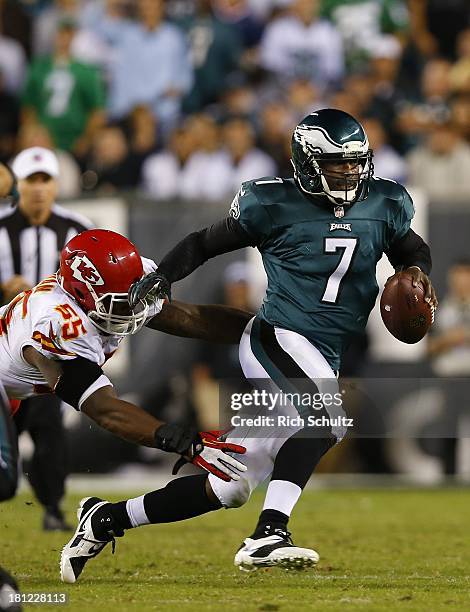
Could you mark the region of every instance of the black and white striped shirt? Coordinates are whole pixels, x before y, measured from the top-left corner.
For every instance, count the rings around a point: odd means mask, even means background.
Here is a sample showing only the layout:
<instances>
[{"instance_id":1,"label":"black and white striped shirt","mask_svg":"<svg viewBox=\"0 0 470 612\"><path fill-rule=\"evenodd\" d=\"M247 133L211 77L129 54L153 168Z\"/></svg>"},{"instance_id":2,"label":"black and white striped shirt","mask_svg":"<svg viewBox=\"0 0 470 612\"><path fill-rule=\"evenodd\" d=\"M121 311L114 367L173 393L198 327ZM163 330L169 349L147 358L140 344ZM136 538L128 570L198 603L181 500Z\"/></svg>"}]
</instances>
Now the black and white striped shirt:
<instances>
[{"instance_id":1,"label":"black and white striped shirt","mask_svg":"<svg viewBox=\"0 0 470 612\"><path fill-rule=\"evenodd\" d=\"M0 284L7 282L13 275L22 275L31 286L36 285L40 280L56 272L58 268L60 253L66 243L75 235L94 226L87 218L58 205L54 204L49 218L45 224L39 226L31 225L18 207L3 209L0 213Z\"/></svg>"}]
</instances>

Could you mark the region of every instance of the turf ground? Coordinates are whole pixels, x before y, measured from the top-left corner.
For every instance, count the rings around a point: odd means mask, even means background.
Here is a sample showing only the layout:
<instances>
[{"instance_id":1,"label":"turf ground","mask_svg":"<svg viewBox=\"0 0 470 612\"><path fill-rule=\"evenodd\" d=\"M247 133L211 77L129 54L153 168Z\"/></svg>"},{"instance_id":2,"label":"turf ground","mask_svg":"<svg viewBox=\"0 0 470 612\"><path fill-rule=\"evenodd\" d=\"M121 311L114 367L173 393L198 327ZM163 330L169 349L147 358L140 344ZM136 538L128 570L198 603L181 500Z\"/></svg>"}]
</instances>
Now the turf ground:
<instances>
[{"instance_id":1,"label":"turf ground","mask_svg":"<svg viewBox=\"0 0 470 612\"><path fill-rule=\"evenodd\" d=\"M296 543L316 548L322 559L315 570L294 574L272 568L247 575L232 566L235 549L254 524L262 499L258 493L245 508L217 512L185 523L146 527L129 532L118 542L115 555L108 549L88 564L80 582L75 585L62 585L58 575L58 555L65 540L63 534L46 535L39 530L40 513L31 496L24 494L0 507L0 562L16 575L24 592L67 592L69 600L68 606L33 606L41 610L94 611L156 610L190 612L227 612L329 610L470 610L470 494L464 489L416 490L415 489L306 491L291 522ZM73 518L78 496L69 496L66 505L69 518Z\"/></svg>"}]
</instances>

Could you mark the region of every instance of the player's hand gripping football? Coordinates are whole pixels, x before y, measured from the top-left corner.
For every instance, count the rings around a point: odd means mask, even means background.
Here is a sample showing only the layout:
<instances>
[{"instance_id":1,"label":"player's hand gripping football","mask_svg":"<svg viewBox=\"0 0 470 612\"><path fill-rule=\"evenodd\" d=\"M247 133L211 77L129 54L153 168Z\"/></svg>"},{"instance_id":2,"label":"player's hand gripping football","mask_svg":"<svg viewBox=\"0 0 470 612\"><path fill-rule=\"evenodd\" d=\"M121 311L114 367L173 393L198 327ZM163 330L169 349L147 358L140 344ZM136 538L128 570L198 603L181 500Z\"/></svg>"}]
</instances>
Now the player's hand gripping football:
<instances>
[{"instance_id":1,"label":"player's hand gripping football","mask_svg":"<svg viewBox=\"0 0 470 612\"><path fill-rule=\"evenodd\" d=\"M402 271L409 275L412 279L412 283L413 287L417 287L420 282L423 286L425 294L424 298L431 308L436 309L438 305L438 302L434 288L430 279L420 268L416 266L412 266ZM387 284L392 278L396 275L394 275L387 279Z\"/></svg>"},{"instance_id":2,"label":"player's hand gripping football","mask_svg":"<svg viewBox=\"0 0 470 612\"><path fill-rule=\"evenodd\" d=\"M176 474L183 464L190 462L200 467L210 473L227 482L231 480L239 480L241 473L246 471L247 467L228 453L244 454L246 451L245 447L235 444L228 443L220 439L221 431L198 432L194 429L172 424L164 424L155 431L155 446L165 451L179 453L181 457L174 466L172 474Z\"/></svg>"},{"instance_id":3,"label":"player's hand gripping football","mask_svg":"<svg viewBox=\"0 0 470 612\"><path fill-rule=\"evenodd\" d=\"M167 278L157 270L148 274L141 279L132 284L128 292L128 301L131 308L133 309L141 302L154 302L159 299L167 299L171 302L171 285Z\"/></svg>"}]
</instances>

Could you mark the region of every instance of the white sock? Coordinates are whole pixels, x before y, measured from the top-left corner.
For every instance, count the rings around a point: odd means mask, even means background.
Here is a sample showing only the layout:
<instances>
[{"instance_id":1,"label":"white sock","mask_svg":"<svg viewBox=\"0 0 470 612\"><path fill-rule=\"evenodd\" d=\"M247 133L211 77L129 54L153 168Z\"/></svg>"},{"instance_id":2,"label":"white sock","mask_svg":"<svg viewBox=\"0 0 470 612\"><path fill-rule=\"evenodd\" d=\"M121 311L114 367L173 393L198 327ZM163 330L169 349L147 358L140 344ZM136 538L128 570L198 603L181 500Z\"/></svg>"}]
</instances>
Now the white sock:
<instances>
[{"instance_id":1,"label":"white sock","mask_svg":"<svg viewBox=\"0 0 470 612\"><path fill-rule=\"evenodd\" d=\"M276 510L290 516L294 507L298 500L303 490L297 485L291 482L282 480L273 480L269 483L262 510L271 509Z\"/></svg>"},{"instance_id":2,"label":"white sock","mask_svg":"<svg viewBox=\"0 0 470 612\"><path fill-rule=\"evenodd\" d=\"M147 516L145 511L144 504L144 495L135 498L127 500L126 505L126 509L129 519L133 528L142 525L150 524L150 521Z\"/></svg>"}]
</instances>

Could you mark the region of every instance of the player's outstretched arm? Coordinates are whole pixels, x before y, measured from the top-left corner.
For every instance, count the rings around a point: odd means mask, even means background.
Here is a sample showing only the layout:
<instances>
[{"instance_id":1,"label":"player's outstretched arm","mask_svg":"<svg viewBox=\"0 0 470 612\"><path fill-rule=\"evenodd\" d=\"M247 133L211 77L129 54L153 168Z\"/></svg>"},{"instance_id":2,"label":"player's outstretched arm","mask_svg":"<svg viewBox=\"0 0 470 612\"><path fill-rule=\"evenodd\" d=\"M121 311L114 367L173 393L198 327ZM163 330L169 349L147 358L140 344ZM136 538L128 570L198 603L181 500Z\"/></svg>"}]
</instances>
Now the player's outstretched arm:
<instances>
[{"instance_id":1,"label":"player's outstretched arm","mask_svg":"<svg viewBox=\"0 0 470 612\"><path fill-rule=\"evenodd\" d=\"M136 405L118 398L112 386L105 386L96 391L82 404L81 411L97 423L101 427L126 440L141 445L151 447L155 447L155 432L163 423Z\"/></svg>"},{"instance_id":2,"label":"player's outstretched arm","mask_svg":"<svg viewBox=\"0 0 470 612\"><path fill-rule=\"evenodd\" d=\"M42 373L48 384L61 398L86 414L100 426L114 434L130 442L152 447L154 443L155 430L163 424L139 407L118 398L108 379L107 384L90 393L89 397L80 404L80 399L88 389L92 390L99 378L101 371L98 365L81 358L74 359L62 362L47 358L33 347L28 345L23 351L25 359Z\"/></svg>"},{"instance_id":3,"label":"player's outstretched arm","mask_svg":"<svg viewBox=\"0 0 470 612\"><path fill-rule=\"evenodd\" d=\"M162 260L157 270L149 274L132 285L129 291L129 302L132 308L153 293L154 297L162 298L170 295L171 284L186 277L208 260L216 256L250 246L254 246L253 240L237 220L231 216L209 227L190 234L175 246Z\"/></svg>"},{"instance_id":4,"label":"player's outstretched arm","mask_svg":"<svg viewBox=\"0 0 470 612\"><path fill-rule=\"evenodd\" d=\"M100 426L127 441L179 454L187 461L199 466L209 472L226 481L239 479L239 473L246 471L246 466L227 453L245 453L244 447L223 442L209 432L198 433L194 428L161 422L137 406L118 398L113 387L102 373L98 365L80 357L62 362L47 358L31 346L27 346L23 351L25 360L40 371L50 387L62 399L85 413ZM103 386L103 380L108 383Z\"/></svg>"},{"instance_id":5,"label":"player's outstretched arm","mask_svg":"<svg viewBox=\"0 0 470 612\"><path fill-rule=\"evenodd\" d=\"M147 326L155 330L182 337L199 339L211 342L231 344L238 343L249 320L253 317L252 313L221 305L195 305L174 301L164 305L161 312L147 323Z\"/></svg>"},{"instance_id":6,"label":"player's outstretched arm","mask_svg":"<svg viewBox=\"0 0 470 612\"><path fill-rule=\"evenodd\" d=\"M83 403L82 410L99 425L118 436L128 441L182 455L180 461L190 462L215 475L225 481L238 480L240 473L246 471L245 465L226 452L244 454L246 449L241 446L220 441L208 431L199 433L193 428L159 421L137 406L118 398L115 393L113 387L107 386L96 391Z\"/></svg>"},{"instance_id":7,"label":"player's outstretched arm","mask_svg":"<svg viewBox=\"0 0 470 612\"><path fill-rule=\"evenodd\" d=\"M240 473L246 471L245 465L226 452L244 454L246 449L241 446L220 441L208 431L199 433L193 428L159 421L137 406L118 398L115 393L113 387L109 386L100 389L92 394L82 405L82 410L99 425L118 436L128 441L182 455L178 465L183 461L192 463L213 474L225 481L238 480Z\"/></svg>"}]
</instances>

